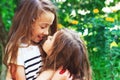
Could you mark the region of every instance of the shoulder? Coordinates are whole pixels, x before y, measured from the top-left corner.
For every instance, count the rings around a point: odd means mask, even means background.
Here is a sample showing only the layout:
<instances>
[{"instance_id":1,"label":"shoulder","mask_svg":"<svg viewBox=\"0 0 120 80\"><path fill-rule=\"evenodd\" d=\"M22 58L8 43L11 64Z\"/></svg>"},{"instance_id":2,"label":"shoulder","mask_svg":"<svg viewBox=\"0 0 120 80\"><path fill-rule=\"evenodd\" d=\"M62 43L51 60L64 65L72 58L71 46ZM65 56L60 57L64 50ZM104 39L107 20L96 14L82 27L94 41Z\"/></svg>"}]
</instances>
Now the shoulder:
<instances>
[{"instance_id":1,"label":"shoulder","mask_svg":"<svg viewBox=\"0 0 120 80\"><path fill-rule=\"evenodd\" d=\"M24 57L25 59L29 59L35 57L36 56L40 56L41 54L38 46L31 45L21 44L21 45L18 50L18 55Z\"/></svg>"},{"instance_id":2,"label":"shoulder","mask_svg":"<svg viewBox=\"0 0 120 80\"><path fill-rule=\"evenodd\" d=\"M31 52L39 51L39 47L37 46L25 44L22 43L22 45L21 43L18 49L18 53L30 53L28 52L32 53Z\"/></svg>"}]
</instances>

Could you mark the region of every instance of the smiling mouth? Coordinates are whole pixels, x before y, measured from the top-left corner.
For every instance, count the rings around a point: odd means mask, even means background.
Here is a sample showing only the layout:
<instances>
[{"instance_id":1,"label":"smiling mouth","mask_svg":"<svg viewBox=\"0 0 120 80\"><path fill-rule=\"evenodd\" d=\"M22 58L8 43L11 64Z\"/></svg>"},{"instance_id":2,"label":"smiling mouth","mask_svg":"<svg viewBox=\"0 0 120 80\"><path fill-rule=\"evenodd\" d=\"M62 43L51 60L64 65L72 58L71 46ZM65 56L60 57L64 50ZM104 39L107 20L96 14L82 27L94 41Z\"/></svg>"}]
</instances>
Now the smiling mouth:
<instances>
[{"instance_id":1,"label":"smiling mouth","mask_svg":"<svg viewBox=\"0 0 120 80\"><path fill-rule=\"evenodd\" d=\"M38 38L40 41L44 38L43 37L38 36Z\"/></svg>"}]
</instances>

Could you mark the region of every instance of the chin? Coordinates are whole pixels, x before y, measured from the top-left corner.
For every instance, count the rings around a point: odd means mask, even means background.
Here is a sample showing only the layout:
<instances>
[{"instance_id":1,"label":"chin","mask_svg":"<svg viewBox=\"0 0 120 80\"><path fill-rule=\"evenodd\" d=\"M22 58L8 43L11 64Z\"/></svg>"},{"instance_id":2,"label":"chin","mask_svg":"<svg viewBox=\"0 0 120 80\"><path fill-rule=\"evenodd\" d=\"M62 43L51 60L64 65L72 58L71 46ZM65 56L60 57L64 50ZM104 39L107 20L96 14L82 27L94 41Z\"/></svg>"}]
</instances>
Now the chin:
<instances>
[{"instance_id":1,"label":"chin","mask_svg":"<svg viewBox=\"0 0 120 80\"><path fill-rule=\"evenodd\" d=\"M37 44L41 42L41 39L40 41L36 40L32 41L33 44Z\"/></svg>"}]
</instances>

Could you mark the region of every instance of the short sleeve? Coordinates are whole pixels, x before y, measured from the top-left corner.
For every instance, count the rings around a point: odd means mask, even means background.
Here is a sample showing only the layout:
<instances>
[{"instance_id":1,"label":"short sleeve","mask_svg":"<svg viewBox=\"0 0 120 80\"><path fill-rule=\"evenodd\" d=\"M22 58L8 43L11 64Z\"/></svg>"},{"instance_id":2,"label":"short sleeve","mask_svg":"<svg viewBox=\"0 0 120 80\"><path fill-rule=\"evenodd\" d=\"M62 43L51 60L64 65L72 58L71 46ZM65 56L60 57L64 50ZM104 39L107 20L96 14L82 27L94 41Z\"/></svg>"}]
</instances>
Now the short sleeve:
<instances>
[{"instance_id":1,"label":"short sleeve","mask_svg":"<svg viewBox=\"0 0 120 80\"><path fill-rule=\"evenodd\" d=\"M25 53L23 48L19 48L18 51L17 61L17 65L21 65L24 66L24 53Z\"/></svg>"}]
</instances>

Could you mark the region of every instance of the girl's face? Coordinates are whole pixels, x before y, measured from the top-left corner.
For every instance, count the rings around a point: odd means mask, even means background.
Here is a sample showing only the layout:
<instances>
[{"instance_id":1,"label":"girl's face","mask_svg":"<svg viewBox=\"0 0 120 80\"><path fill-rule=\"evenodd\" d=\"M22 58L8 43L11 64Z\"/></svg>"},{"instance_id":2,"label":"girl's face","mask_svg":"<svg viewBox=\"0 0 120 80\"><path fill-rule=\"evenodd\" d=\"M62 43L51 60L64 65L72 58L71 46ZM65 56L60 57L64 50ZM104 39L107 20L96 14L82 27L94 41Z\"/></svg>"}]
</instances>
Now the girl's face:
<instances>
[{"instance_id":1,"label":"girl's face","mask_svg":"<svg viewBox=\"0 0 120 80\"><path fill-rule=\"evenodd\" d=\"M45 36L49 34L49 31L48 33L50 26L51 26L53 22L55 17L54 14L48 11L41 13L40 17L36 20L35 21L33 25L32 34L32 41L36 43L40 42L43 38Z\"/></svg>"},{"instance_id":2,"label":"girl's face","mask_svg":"<svg viewBox=\"0 0 120 80\"><path fill-rule=\"evenodd\" d=\"M51 49L55 40L55 39L57 32L52 36L48 36L47 40L44 42L43 46L42 46L44 51L45 51L48 56L51 54Z\"/></svg>"}]
</instances>

